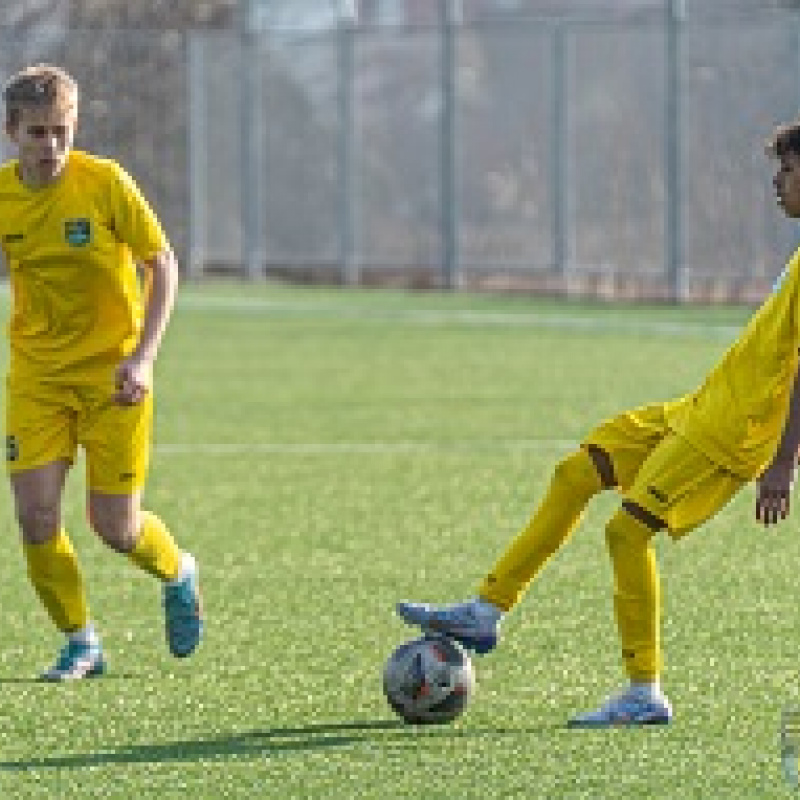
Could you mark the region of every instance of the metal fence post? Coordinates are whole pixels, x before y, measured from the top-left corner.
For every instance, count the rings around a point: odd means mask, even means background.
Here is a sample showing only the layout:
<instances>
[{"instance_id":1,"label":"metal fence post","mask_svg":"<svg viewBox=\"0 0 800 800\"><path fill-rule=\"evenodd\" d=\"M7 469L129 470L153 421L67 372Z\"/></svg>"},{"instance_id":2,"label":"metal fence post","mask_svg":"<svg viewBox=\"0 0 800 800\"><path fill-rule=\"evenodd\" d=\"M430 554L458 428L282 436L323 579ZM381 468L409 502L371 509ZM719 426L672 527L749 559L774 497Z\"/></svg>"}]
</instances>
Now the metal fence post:
<instances>
[{"instance_id":1,"label":"metal fence post","mask_svg":"<svg viewBox=\"0 0 800 800\"><path fill-rule=\"evenodd\" d=\"M666 189L665 230L665 251L670 300L678 303L685 299L685 280L683 258L682 206L681 109L680 60L681 56L680 47L681 25L685 17L684 0L666 0L666 81L665 110L666 114L665 157L665 185Z\"/></svg>"},{"instance_id":2,"label":"metal fence post","mask_svg":"<svg viewBox=\"0 0 800 800\"><path fill-rule=\"evenodd\" d=\"M456 26L461 19L460 0L439 0L441 47L441 104L440 127L440 231L442 243L442 278L444 287L450 290L457 289L461 282L458 241L459 216L457 163L456 88L455 82L456 60Z\"/></svg>"},{"instance_id":3,"label":"metal fence post","mask_svg":"<svg viewBox=\"0 0 800 800\"><path fill-rule=\"evenodd\" d=\"M188 97L187 153L188 187L188 250L187 277L198 278L202 276L205 263L205 246L207 197L206 193L207 145L205 134L207 123L205 101L206 97L204 35L200 32L195 31L187 33L186 46Z\"/></svg>"},{"instance_id":4,"label":"metal fence post","mask_svg":"<svg viewBox=\"0 0 800 800\"><path fill-rule=\"evenodd\" d=\"M355 199L356 178L354 153L356 132L354 113L354 89L355 73L354 58L355 36L355 21L352 13L346 13L346 8L339 19L337 40L338 58L338 113L339 117L338 164L339 183L339 256L342 280L347 285L357 285L360 279L360 266L356 250Z\"/></svg>"},{"instance_id":5,"label":"metal fence post","mask_svg":"<svg viewBox=\"0 0 800 800\"><path fill-rule=\"evenodd\" d=\"M552 179L553 219L553 266L557 274L565 275L569 260L569 226L570 194L569 155L568 151L569 133L567 112L568 108L568 89L566 77L566 36L563 24L557 23L552 27L553 78L552 93Z\"/></svg>"},{"instance_id":6,"label":"metal fence post","mask_svg":"<svg viewBox=\"0 0 800 800\"><path fill-rule=\"evenodd\" d=\"M244 0L242 10L241 44L242 69L240 87L241 167L243 246L243 257L245 272L248 278L257 279L264 276L265 257L264 248L264 183L266 178L262 154L263 150L262 126L263 122L263 83L261 79L260 38L254 21L255 9L253 0Z\"/></svg>"}]
</instances>

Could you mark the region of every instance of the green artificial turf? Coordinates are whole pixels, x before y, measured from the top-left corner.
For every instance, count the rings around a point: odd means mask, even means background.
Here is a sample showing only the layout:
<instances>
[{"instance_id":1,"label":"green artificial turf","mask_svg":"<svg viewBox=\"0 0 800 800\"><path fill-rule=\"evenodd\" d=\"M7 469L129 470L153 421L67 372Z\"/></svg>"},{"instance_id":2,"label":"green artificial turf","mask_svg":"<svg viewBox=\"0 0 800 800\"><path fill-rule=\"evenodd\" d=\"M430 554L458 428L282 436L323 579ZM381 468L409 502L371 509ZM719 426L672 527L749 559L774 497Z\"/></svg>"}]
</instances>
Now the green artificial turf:
<instances>
[{"instance_id":1,"label":"green artificial turf","mask_svg":"<svg viewBox=\"0 0 800 800\"><path fill-rule=\"evenodd\" d=\"M158 585L90 535L83 508L82 460L70 478L64 514L85 570L93 616L102 632L110 673L101 679L69 685L44 685L33 680L61 645L27 582L8 492L0 514L5 556L0 563L0 798L15 798L749 798L787 797L777 746L781 711L798 706L797 627L800 516L766 532L754 523L752 487L682 543L658 542L664 589L665 686L677 713L672 727L571 732L563 723L622 684L602 526L615 505L612 495L594 501L580 529L506 621L500 648L476 662L478 689L466 713L452 725L416 728L402 724L383 701L380 678L384 660L396 645L413 634L392 615L398 598L444 601L467 597L540 498L554 461L601 418L646 401L667 399L694 387L747 318L747 309L602 306L550 301L289 288L275 285L208 284L184 287L158 366L156 444L146 501L200 561L207 620L206 638L192 659L173 660L164 645Z\"/></svg>"}]
</instances>

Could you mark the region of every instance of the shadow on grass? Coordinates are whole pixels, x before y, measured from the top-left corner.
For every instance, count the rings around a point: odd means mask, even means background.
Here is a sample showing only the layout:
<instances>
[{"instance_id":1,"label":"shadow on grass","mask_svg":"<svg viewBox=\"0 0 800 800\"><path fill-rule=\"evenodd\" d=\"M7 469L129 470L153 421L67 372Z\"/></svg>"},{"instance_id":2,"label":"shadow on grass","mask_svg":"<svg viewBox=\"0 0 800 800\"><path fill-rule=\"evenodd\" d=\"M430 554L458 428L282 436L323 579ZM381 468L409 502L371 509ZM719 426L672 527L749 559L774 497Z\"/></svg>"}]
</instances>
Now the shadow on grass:
<instances>
[{"instance_id":1,"label":"shadow on grass","mask_svg":"<svg viewBox=\"0 0 800 800\"><path fill-rule=\"evenodd\" d=\"M50 681L37 677L30 677L28 678L0 678L0 685L9 684L24 684L44 686L63 686L67 683L73 686L81 686L90 685L96 683L96 679L86 680L79 680L61 682L57 681ZM141 678L141 675L130 673L105 673L102 678L103 683L116 680L128 680Z\"/></svg>"},{"instance_id":2,"label":"shadow on grass","mask_svg":"<svg viewBox=\"0 0 800 800\"><path fill-rule=\"evenodd\" d=\"M542 732L547 726L538 729L462 728L447 726L410 726L397 719L361 722L328 723L298 727L276 728L253 731L231 736L149 745L135 745L102 752L64 755L14 761L0 762L0 771L23 771L31 769L61 769L95 767L105 765L145 763L188 762L227 757L267 757L281 754L341 747L368 742L410 747L421 738L465 738L495 735ZM381 731L400 735L393 736L391 742L374 734Z\"/></svg>"}]
</instances>

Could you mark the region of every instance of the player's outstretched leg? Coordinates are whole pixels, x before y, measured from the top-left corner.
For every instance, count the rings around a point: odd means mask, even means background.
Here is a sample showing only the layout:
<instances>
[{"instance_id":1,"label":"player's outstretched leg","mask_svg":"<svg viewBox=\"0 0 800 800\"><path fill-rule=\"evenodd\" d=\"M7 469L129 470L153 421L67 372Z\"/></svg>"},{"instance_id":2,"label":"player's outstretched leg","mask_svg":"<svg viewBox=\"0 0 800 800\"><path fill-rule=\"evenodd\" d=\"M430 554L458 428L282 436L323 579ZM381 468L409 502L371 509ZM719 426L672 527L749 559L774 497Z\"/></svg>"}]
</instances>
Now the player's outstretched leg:
<instances>
[{"instance_id":1,"label":"player's outstretched leg","mask_svg":"<svg viewBox=\"0 0 800 800\"><path fill-rule=\"evenodd\" d=\"M175 656L181 658L190 655L196 648L202 638L203 628L202 603L199 582L199 569L193 556L188 553L182 553L181 568L178 578L164 583L163 600L165 615L166 634L170 652Z\"/></svg>"},{"instance_id":2,"label":"player's outstretched leg","mask_svg":"<svg viewBox=\"0 0 800 800\"><path fill-rule=\"evenodd\" d=\"M100 676L105 673L106 667L100 641L91 626L69 636L67 642L60 652L54 665L40 675L41 680L55 682L81 679Z\"/></svg>"},{"instance_id":3,"label":"player's outstretched leg","mask_svg":"<svg viewBox=\"0 0 800 800\"><path fill-rule=\"evenodd\" d=\"M490 652L496 646L499 636L499 626L503 613L501 609L479 597L465 602L449 605L435 605L403 601L396 604L397 614L408 624L417 626L425 633L443 634L457 641L466 648L480 655Z\"/></svg>"},{"instance_id":4,"label":"player's outstretched leg","mask_svg":"<svg viewBox=\"0 0 800 800\"><path fill-rule=\"evenodd\" d=\"M597 459L605 454L594 455L587 449L581 448L561 459L556 466L547 492L527 525L512 542L479 587L477 599L452 605L440 606L403 601L396 605L397 614L406 622L419 627L425 632L444 634L460 642L463 646L481 655L496 647L499 635L499 624L503 614L516 604L534 577L575 528L589 500L602 489L614 484L613 471L609 463L607 477L600 473Z\"/></svg>"}]
</instances>

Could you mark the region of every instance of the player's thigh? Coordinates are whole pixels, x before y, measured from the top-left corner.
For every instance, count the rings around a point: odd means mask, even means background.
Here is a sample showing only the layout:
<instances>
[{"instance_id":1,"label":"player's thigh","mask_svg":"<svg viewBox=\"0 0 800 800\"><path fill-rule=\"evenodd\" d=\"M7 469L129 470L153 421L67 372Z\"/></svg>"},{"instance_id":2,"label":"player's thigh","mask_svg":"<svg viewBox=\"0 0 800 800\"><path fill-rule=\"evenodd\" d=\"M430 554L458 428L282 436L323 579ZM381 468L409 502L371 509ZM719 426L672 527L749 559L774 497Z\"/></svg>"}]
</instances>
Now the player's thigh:
<instances>
[{"instance_id":1,"label":"player's thigh","mask_svg":"<svg viewBox=\"0 0 800 800\"><path fill-rule=\"evenodd\" d=\"M746 481L721 467L678 435L670 433L652 452L641 466L633 483L623 494L624 499L642 508L664 522L671 536L678 538L712 517L728 503Z\"/></svg>"},{"instance_id":2,"label":"player's thigh","mask_svg":"<svg viewBox=\"0 0 800 800\"><path fill-rule=\"evenodd\" d=\"M7 384L5 415L6 463L9 474L13 475L62 461L70 464L74 461L77 448L77 431L80 403L72 389L41 383L8 379Z\"/></svg>"},{"instance_id":3,"label":"player's thigh","mask_svg":"<svg viewBox=\"0 0 800 800\"><path fill-rule=\"evenodd\" d=\"M597 447L607 454L612 464L616 483L622 489L626 489L633 483L642 465L669 432L666 422L663 404L650 404L623 413L602 423L587 435L581 444L586 448Z\"/></svg>"},{"instance_id":4,"label":"player's thigh","mask_svg":"<svg viewBox=\"0 0 800 800\"><path fill-rule=\"evenodd\" d=\"M151 447L153 416L153 394L148 394L142 402L134 405L119 405L110 397L103 398L102 402L89 405L79 427L78 437L85 450L87 466L87 480L89 491L112 495L131 495L143 488L146 479Z\"/></svg>"}]
</instances>

